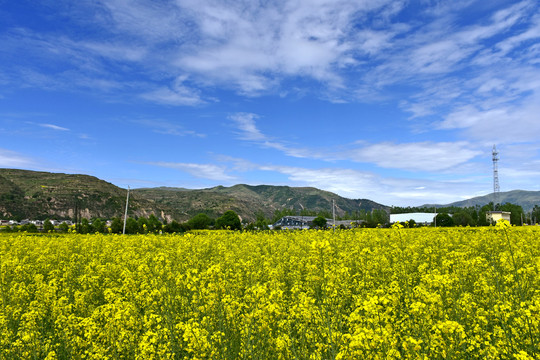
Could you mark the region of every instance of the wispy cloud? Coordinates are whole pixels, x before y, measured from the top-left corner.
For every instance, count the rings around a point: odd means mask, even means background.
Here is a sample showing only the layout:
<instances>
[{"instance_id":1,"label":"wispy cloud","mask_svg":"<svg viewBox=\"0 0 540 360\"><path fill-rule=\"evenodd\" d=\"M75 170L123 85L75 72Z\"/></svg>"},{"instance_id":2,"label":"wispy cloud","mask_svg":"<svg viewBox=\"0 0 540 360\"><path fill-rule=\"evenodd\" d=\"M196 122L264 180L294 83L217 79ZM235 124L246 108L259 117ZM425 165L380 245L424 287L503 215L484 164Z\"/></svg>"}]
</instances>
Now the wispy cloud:
<instances>
[{"instance_id":1,"label":"wispy cloud","mask_svg":"<svg viewBox=\"0 0 540 360\"><path fill-rule=\"evenodd\" d=\"M13 151L5 149L0 149L0 167L11 168L27 168L35 165L35 162L29 158L28 158L23 155Z\"/></svg>"},{"instance_id":2,"label":"wispy cloud","mask_svg":"<svg viewBox=\"0 0 540 360\"><path fill-rule=\"evenodd\" d=\"M490 142L503 143L510 143L532 141L539 141L538 135L540 132L540 123L537 116L540 112L540 92L534 96L528 97L519 102L511 103L497 103L492 100L485 102L472 105L465 105L456 109L448 114L448 116L438 125L443 129L463 129L469 138Z\"/></svg>"},{"instance_id":3,"label":"wispy cloud","mask_svg":"<svg viewBox=\"0 0 540 360\"><path fill-rule=\"evenodd\" d=\"M186 1L181 5L191 13L196 24L197 38L199 45L194 52L180 56L176 62L179 67L198 74L208 80L222 84L227 82L236 86L243 92L250 93L271 89L282 77L302 75L326 83L334 87L341 87L343 82L341 75L335 70L355 63L353 56L353 42L347 30L358 14L385 7L390 1L351 2L347 1L326 1L268 2L263 5L246 1L235 2L211 1Z\"/></svg>"},{"instance_id":4,"label":"wispy cloud","mask_svg":"<svg viewBox=\"0 0 540 360\"><path fill-rule=\"evenodd\" d=\"M168 121L157 119L141 119L137 120L132 120L132 122L150 128L154 132L160 134L178 136L190 136L202 138L207 136L205 134L199 133L192 130L185 129L183 125L176 123Z\"/></svg>"},{"instance_id":5,"label":"wispy cloud","mask_svg":"<svg viewBox=\"0 0 540 360\"><path fill-rule=\"evenodd\" d=\"M437 182L424 179L383 177L371 172L337 168L323 168L311 169L295 167L269 165L271 166L260 166L260 170L275 172L287 175L290 182L296 186L310 186L330 191L349 198L364 198L371 199L386 205L403 205L412 203L419 205L431 202L437 202L443 204L475 196L479 194L486 194L481 184L470 182Z\"/></svg>"},{"instance_id":6,"label":"wispy cloud","mask_svg":"<svg viewBox=\"0 0 540 360\"><path fill-rule=\"evenodd\" d=\"M70 129L56 125L52 124L38 124L39 126L50 129L58 131L70 131Z\"/></svg>"},{"instance_id":7,"label":"wispy cloud","mask_svg":"<svg viewBox=\"0 0 540 360\"><path fill-rule=\"evenodd\" d=\"M238 134L239 138L243 140L254 141L265 141L268 139L261 132L257 127L255 121L259 117L255 114L251 113L237 113L228 117L234 121L237 126L239 131Z\"/></svg>"},{"instance_id":8,"label":"wispy cloud","mask_svg":"<svg viewBox=\"0 0 540 360\"><path fill-rule=\"evenodd\" d=\"M462 142L447 142L435 143L431 142L401 143L397 144L389 142L380 143L363 145L356 149L348 152L350 159L354 161L372 163L384 168L399 169L411 171L436 172L443 170L450 169L467 162L482 153L472 148L468 143Z\"/></svg>"},{"instance_id":9,"label":"wispy cloud","mask_svg":"<svg viewBox=\"0 0 540 360\"><path fill-rule=\"evenodd\" d=\"M187 79L187 76L179 76L169 87L161 87L149 92L143 93L142 98L159 103L171 105L182 105L193 106L203 104L204 102L200 95L200 91L185 85L184 84Z\"/></svg>"},{"instance_id":10,"label":"wispy cloud","mask_svg":"<svg viewBox=\"0 0 540 360\"><path fill-rule=\"evenodd\" d=\"M243 95L257 95L271 91L282 92L281 85L286 79L303 78L323 83L319 96L334 101L355 97L360 93L365 98L376 99L388 86L403 85L417 87L417 93L427 89L426 79L430 79L429 89L439 77L454 77L457 71L466 71L476 65L474 74L483 74L482 59L490 59L503 65L516 57L515 50L527 42L537 41L540 30L534 1L521 1L495 13L478 25L458 26L460 13L473 5L470 1L452 2L452 6L442 3L421 8L416 22L407 23L396 21L396 17L408 4L404 1L379 0L357 1L272 1L263 3L248 1L188 0L158 4L150 1L128 2L121 0L112 0L103 3L83 4L68 10L88 14L100 14L89 24L97 35L84 41L20 28L9 33L1 43L8 55L15 57L31 55L43 63L61 63L61 71L55 69L53 77L26 61L10 71L13 83L22 76L27 85L57 87L62 83L80 86L87 84L106 91L122 88L130 97L134 92L150 101L177 106L194 106L209 101L203 91L218 86L236 90ZM428 98L413 98L409 107L418 115L429 114ZM532 45L522 60L533 62L537 53ZM127 82L125 76L134 73L143 76L139 83ZM524 29L519 34L508 36L508 30L518 26ZM461 82L453 93L465 93ZM87 17L73 16L74 21L82 19Z\"/></svg>"},{"instance_id":11,"label":"wispy cloud","mask_svg":"<svg viewBox=\"0 0 540 360\"><path fill-rule=\"evenodd\" d=\"M291 146L281 141L272 139L260 131L257 126L256 121L259 117L258 115L251 113L237 113L228 117L233 121L237 128L237 134L239 139L253 142L264 148L273 149L281 152L288 156L299 158L323 158L323 155L313 149L301 148Z\"/></svg>"},{"instance_id":12,"label":"wispy cloud","mask_svg":"<svg viewBox=\"0 0 540 360\"><path fill-rule=\"evenodd\" d=\"M228 174L226 167L213 164L180 163L170 162L150 162L146 165L150 165L174 169L187 173L197 178L219 181L223 181L228 182L235 180L235 177Z\"/></svg>"},{"instance_id":13,"label":"wispy cloud","mask_svg":"<svg viewBox=\"0 0 540 360\"><path fill-rule=\"evenodd\" d=\"M368 144L364 142L359 142L345 151L328 148L323 152L314 149L289 146L279 141L271 140L259 130L256 124L257 115L250 113L238 113L229 117L237 126L239 139L253 142L264 148L276 149L291 157L316 159L328 161L350 160L356 162L371 163L383 168L398 169L413 171L436 172L454 167L469 161L482 153L476 149L466 142L437 142L395 143L387 142Z\"/></svg>"}]
</instances>

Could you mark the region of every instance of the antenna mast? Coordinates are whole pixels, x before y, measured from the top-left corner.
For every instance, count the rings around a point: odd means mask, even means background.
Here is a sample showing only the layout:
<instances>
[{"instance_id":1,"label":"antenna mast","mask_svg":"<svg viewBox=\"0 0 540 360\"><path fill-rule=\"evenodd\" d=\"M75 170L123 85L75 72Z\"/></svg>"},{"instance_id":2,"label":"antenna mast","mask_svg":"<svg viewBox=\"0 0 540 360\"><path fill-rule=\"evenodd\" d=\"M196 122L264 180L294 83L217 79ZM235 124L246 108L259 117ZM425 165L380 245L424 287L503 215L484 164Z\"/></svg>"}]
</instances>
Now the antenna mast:
<instances>
[{"instance_id":1,"label":"antenna mast","mask_svg":"<svg viewBox=\"0 0 540 360\"><path fill-rule=\"evenodd\" d=\"M497 150L495 145L494 144L492 152L493 170L493 183L494 189L493 187L494 195L494 206L496 206L499 202L499 193L500 191L498 173L498 167L499 153Z\"/></svg>"}]
</instances>

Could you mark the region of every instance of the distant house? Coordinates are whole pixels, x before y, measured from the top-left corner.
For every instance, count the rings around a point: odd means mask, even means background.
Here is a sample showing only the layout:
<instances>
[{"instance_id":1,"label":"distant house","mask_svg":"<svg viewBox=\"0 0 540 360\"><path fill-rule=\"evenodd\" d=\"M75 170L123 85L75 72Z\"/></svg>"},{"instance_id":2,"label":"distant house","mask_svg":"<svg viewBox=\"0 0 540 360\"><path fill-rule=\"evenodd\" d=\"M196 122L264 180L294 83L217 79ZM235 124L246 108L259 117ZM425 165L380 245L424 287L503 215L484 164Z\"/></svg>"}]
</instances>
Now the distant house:
<instances>
[{"instance_id":1,"label":"distant house","mask_svg":"<svg viewBox=\"0 0 540 360\"><path fill-rule=\"evenodd\" d=\"M494 223L501 219L507 220L507 221L511 222L511 212L499 211L490 211L486 213L486 220L490 223Z\"/></svg>"},{"instance_id":2,"label":"distant house","mask_svg":"<svg viewBox=\"0 0 540 360\"><path fill-rule=\"evenodd\" d=\"M273 228L280 227L283 229L307 229L313 225L313 220L317 217L311 216L284 216L272 225Z\"/></svg>"},{"instance_id":3,"label":"distant house","mask_svg":"<svg viewBox=\"0 0 540 360\"><path fill-rule=\"evenodd\" d=\"M437 214L435 213L404 213L402 214L390 214L390 223L398 222L402 223L406 222L410 220L414 220L418 224L423 224L428 225L433 223L434 219Z\"/></svg>"}]
</instances>

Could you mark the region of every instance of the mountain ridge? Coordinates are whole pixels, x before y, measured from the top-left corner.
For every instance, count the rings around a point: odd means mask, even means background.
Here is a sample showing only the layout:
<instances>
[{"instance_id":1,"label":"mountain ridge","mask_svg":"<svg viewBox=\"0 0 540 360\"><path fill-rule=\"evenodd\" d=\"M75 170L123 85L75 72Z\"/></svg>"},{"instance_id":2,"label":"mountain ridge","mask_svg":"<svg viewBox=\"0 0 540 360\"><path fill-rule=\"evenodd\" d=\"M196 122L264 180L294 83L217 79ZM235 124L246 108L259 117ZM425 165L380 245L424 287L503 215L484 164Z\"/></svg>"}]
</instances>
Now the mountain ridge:
<instances>
[{"instance_id":1,"label":"mountain ridge","mask_svg":"<svg viewBox=\"0 0 540 360\"><path fill-rule=\"evenodd\" d=\"M497 202L501 204L508 203L516 204L521 206L525 212L531 212L535 205L540 205L540 191L520 190L511 190L504 192L499 192ZM494 202L495 204L495 196L494 192L489 194L454 202L445 205L435 204L427 204L422 207L453 207L451 206L460 207L467 207L482 206Z\"/></svg>"},{"instance_id":2,"label":"mountain ridge","mask_svg":"<svg viewBox=\"0 0 540 360\"><path fill-rule=\"evenodd\" d=\"M186 221L200 212L216 218L228 210L235 210L244 221L254 221L259 213L268 218L272 217L275 211L287 209L297 212L304 209L312 211L331 211L333 200L336 205L336 215L342 216L348 213L378 209L389 210L386 206L367 199L348 199L330 192L310 187L299 187L239 184L229 187L219 186L203 189L191 189L168 187L131 189L128 216L148 216L153 213L164 220ZM0 169L0 216L4 218L33 218L37 219L52 218L66 219L75 217L76 208L80 216L88 218L97 217L104 218L123 217L127 190L93 176L80 174L68 174L16 169Z\"/></svg>"},{"instance_id":3,"label":"mountain ridge","mask_svg":"<svg viewBox=\"0 0 540 360\"><path fill-rule=\"evenodd\" d=\"M257 185L239 184L227 187L221 185L203 189L189 189L178 187L160 187L131 189L128 216L148 216L153 213L161 219L185 221L199 213L205 213L215 219L228 210L233 210L245 221L254 221L261 213L267 218L273 217L275 211L291 210L297 213L304 209L315 212L325 211L331 213L333 201L336 204L336 216L353 215L357 212L379 209L390 211L391 207L366 199L349 199L330 192L312 187L293 187L282 185ZM94 176L81 174L68 174L16 169L0 169L0 218L70 219L74 217L76 208L81 217L91 218L96 217L105 218L122 217L124 213L127 190ZM540 191L514 190L499 193L500 204L507 202L522 206L525 212L531 211L534 206L540 204ZM494 200L493 193L473 198L459 201L444 205L423 205L427 207L449 207L482 206Z\"/></svg>"}]
</instances>

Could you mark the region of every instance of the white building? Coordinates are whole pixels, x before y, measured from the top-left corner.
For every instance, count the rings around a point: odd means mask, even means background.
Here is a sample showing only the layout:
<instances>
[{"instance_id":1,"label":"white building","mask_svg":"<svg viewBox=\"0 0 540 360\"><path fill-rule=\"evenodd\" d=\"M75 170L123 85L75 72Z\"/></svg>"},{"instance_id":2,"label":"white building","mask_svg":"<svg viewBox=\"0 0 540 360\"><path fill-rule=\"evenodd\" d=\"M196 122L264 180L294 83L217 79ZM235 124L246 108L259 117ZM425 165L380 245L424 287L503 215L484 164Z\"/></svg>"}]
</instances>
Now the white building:
<instances>
[{"instance_id":1,"label":"white building","mask_svg":"<svg viewBox=\"0 0 540 360\"><path fill-rule=\"evenodd\" d=\"M498 220L503 219L508 221L511 222L511 212L499 211L490 211L486 213L486 220L490 223L496 223Z\"/></svg>"}]
</instances>

